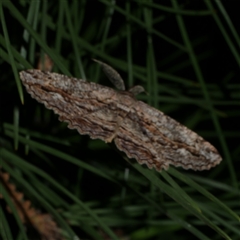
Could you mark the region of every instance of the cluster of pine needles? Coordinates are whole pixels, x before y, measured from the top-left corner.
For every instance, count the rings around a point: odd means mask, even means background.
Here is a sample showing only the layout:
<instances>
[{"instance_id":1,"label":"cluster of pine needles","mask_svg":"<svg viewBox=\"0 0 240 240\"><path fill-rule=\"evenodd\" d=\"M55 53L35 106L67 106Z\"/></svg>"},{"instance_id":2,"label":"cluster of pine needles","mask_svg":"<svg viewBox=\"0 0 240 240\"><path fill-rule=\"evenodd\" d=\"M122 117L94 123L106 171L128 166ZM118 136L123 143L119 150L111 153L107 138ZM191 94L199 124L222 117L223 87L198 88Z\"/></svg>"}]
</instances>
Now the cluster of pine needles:
<instances>
[{"instance_id":1,"label":"cluster of pine needles","mask_svg":"<svg viewBox=\"0 0 240 240\"><path fill-rule=\"evenodd\" d=\"M79 1L15 1L2 0L0 4L0 17L1 21L0 44L0 184L0 240L77 240L83 239L106 240L201 239L240 239L240 135L239 126L240 114L240 72L239 25L236 1L187 1L173 0L160 2L151 0L117 1L113 0ZM20 82L19 71L35 68L56 72L113 87L104 76L99 66L90 59L97 59L110 65L119 72L128 87L142 85L148 94L140 94L137 98L162 111L197 133L215 146L223 157L222 163L209 171L197 172L170 167L168 171L157 172L146 168L120 154L112 147L99 140L93 140L67 128L67 124L59 122L57 116L29 96Z\"/></svg>"}]
</instances>

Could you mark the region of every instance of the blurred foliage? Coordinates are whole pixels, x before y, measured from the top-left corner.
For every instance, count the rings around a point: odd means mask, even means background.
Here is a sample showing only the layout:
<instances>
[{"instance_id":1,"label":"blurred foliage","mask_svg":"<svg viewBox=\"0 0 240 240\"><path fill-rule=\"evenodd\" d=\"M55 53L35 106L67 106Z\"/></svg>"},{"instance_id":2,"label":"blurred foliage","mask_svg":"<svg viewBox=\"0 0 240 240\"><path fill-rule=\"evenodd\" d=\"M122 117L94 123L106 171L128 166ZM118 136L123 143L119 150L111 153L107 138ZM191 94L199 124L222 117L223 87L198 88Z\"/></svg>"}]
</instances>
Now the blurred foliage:
<instances>
[{"instance_id":1,"label":"blurred foliage","mask_svg":"<svg viewBox=\"0 0 240 240\"><path fill-rule=\"evenodd\" d=\"M144 0L126 1L104 0L43 1L31 0L10 1L0 0L0 13L2 30L0 34L0 159L1 171L10 174L10 180L32 205L43 213L48 213L55 219L65 239L180 239L240 239L240 194L239 190L240 162L240 133L239 129L240 111L240 42L239 31L240 27L237 1L196 1L178 0L148 1ZM159 109L193 130L216 146L223 158L222 163L210 171L196 172L173 168L159 173L130 161L102 141L92 140L87 136L80 136L76 131L68 129L66 124L59 122L57 116L29 96L20 82L18 72L24 69L35 68L45 54L54 62L53 71L99 83L107 86L111 85L92 58L98 59L111 65L121 74L127 86L142 85L148 94L140 94L137 98ZM25 228L19 217L9 194L2 186L0 239L43 239L42 234L32 236L29 226ZM5 209L7 204L12 213Z\"/></svg>"}]
</instances>

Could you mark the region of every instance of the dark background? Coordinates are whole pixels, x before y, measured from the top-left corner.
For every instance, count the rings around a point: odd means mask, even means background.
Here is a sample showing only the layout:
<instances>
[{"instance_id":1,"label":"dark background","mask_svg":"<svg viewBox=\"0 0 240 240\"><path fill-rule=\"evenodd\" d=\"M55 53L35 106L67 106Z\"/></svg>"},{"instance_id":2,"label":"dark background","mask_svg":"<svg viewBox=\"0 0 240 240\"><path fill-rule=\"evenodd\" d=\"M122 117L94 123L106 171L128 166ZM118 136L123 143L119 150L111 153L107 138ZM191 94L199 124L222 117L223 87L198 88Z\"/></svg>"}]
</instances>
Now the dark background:
<instances>
[{"instance_id":1,"label":"dark background","mask_svg":"<svg viewBox=\"0 0 240 240\"><path fill-rule=\"evenodd\" d=\"M199 172L178 170L197 182L222 201L234 212L239 215L239 175L240 133L239 129L240 83L240 71L238 1L219 1L219 6L213 1L163 1L159 2L135 1L116 1L112 8L111 1L74 1L68 2L42 1L39 5L39 9L30 10L30 6L37 7L37 1L20 1L16 3L3 0L1 20L2 26L4 18L9 41L2 27L0 35L0 68L1 72L0 85L0 139L1 159L4 173L9 171L4 166L12 168L11 180L23 195L32 202L34 207L44 212L49 212L37 197L22 184L18 183L18 177L27 181L41 194L39 182L44 183L45 187L53 190L60 198L54 202L46 198L55 209L61 209L60 214L80 238L95 239L84 226L88 224L103 238L107 239L100 227L81 209L73 210L76 203L60 191L52 187L49 180L19 166L13 158L6 155L6 151L42 170L82 201L120 238L121 234L132 239L160 239L173 238L191 239L194 235L203 240L196 232L192 233L169 217L168 211L172 211L182 220L192 224L201 232L211 239L216 239L221 235L209 223L182 207L181 202L168 195L140 174L112 147L99 140L92 140L87 136L81 136L74 130L68 130L67 124L59 122L57 116L29 96L23 86L17 88L18 79L14 73L28 68L36 68L40 54L47 53L54 62L53 71L82 78L84 71L88 81L96 81L103 85L113 87L91 58L96 58L111 65L120 73L128 88L134 85L142 85L149 95L139 94L138 99L146 102L180 122L199 134L216 147L223 158L222 164L209 171ZM190 187L184 183L177 181L182 191L186 192L196 201L203 201L215 214L219 214L219 207L198 193L199 189ZM14 131L23 137L28 136L32 140L67 154L63 159L55 154L53 150L49 152L32 145L26 155L25 142L14 137ZM148 202L125 186L124 176L126 169L130 169L128 184L159 204L165 211L159 212ZM183 30L179 24L179 15L182 19L193 53L203 77L202 83L190 56L190 50L183 38ZM34 16L29 22L40 42L30 33L28 41L24 40L23 34L26 26L22 18L26 20L31 10ZM89 165L101 172L105 177L68 162L69 156ZM13 216L3 209L16 237L19 230ZM233 239L237 239L240 235L238 231L231 230L224 224L220 227ZM7 43L11 48L13 62L11 63ZM68 209L58 200L63 199L68 205ZM24 47L26 51L26 57L19 51ZM109 181L108 177L115 179L119 184ZM63 20L60 25L60 14L62 8ZM231 225L236 226L236 220L231 219ZM226 15L220 10L220 5L225 9ZM23 92L24 104L19 100ZM30 66L23 61L21 57L29 62ZM165 176L157 175L162 181ZM67 14L70 18L70 25L67 19ZM220 219L226 220L220 213ZM227 23L227 16L232 23ZM168 39L161 37L162 33ZM172 44L170 40L179 45ZM174 4L178 5L174 10ZM130 209L135 207L139 210Z\"/></svg>"}]
</instances>

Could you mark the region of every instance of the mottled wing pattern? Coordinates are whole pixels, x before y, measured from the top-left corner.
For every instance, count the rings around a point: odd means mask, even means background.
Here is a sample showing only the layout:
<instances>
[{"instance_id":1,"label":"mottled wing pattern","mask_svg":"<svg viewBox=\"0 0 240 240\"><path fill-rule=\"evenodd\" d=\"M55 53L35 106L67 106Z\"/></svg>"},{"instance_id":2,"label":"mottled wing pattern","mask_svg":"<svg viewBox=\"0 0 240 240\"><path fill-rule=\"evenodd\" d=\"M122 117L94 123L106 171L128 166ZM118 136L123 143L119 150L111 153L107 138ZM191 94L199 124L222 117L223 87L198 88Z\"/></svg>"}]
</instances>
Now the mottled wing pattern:
<instances>
[{"instance_id":1,"label":"mottled wing pattern","mask_svg":"<svg viewBox=\"0 0 240 240\"><path fill-rule=\"evenodd\" d=\"M77 129L80 134L87 134L94 139L98 138L105 141L112 137L117 127L118 111L116 104L116 93L113 89L91 82L87 82L83 80L69 77L60 74L41 71L39 70L29 70L20 72L20 76L22 81L30 95L38 101L44 104L46 108L51 109L57 114L59 115L59 120L67 122L70 129Z\"/></svg>"},{"instance_id":2,"label":"mottled wing pattern","mask_svg":"<svg viewBox=\"0 0 240 240\"><path fill-rule=\"evenodd\" d=\"M31 96L59 115L59 119L68 123L68 127L72 129L77 129L80 134L87 134L94 139L99 138L106 142L110 142L114 141L116 145L120 150L125 152L129 158L134 158L141 164L145 164L150 168L154 168L159 171L163 169L167 169L170 164L188 169L201 170L210 169L220 162L221 158L216 149L209 143L195 133L156 109L134 98L135 93L143 90L143 88L130 91L116 91L110 88L94 83L78 79L69 77L55 73L45 72L38 70L28 70L20 72L20 76L24 85Z\"/></svg>"},{"instance_id":3,"label":"mottled wing pattern","mask_svg":"<svg viewBox=\"0 0 240 240\"><path fill-rule=\"evenodd\" d=\"M169 165L180 166L185 169L202 170L207 170L221 162L221 157L215 148L208 142L194 132L179 123L156 109L138 100L132 107L127 116L119 128L115 142L119 149L125 152L129 158L135 158L141 164L146 164L150 168L154 168L158 170L167 169Z\"/></svg>"}]
</instances>

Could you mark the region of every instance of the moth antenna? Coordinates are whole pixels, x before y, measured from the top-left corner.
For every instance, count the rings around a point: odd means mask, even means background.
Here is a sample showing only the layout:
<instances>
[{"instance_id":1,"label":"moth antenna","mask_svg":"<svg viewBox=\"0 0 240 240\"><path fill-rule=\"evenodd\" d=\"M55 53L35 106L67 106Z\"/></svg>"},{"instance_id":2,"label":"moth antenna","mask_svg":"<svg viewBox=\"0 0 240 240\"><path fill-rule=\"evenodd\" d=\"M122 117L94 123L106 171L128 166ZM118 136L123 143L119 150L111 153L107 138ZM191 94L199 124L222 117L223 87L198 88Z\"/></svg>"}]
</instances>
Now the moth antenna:
<instances>
[{"instance_id":1,"label":"moth antenna","mask_svg":"<svg viewBox=\"0 0 240 240\"><path fill-rule=\"evenodd\" d=\"M107 77L113 84L117 89L121 90L125 90L125 85L123 80L118 72L110 66L98 60L94 59L91 59L94 61L98 63L99 63L103 70L103 71Z\"/></svg>"}]
</instances>

